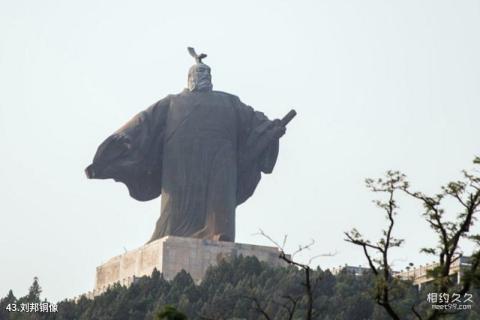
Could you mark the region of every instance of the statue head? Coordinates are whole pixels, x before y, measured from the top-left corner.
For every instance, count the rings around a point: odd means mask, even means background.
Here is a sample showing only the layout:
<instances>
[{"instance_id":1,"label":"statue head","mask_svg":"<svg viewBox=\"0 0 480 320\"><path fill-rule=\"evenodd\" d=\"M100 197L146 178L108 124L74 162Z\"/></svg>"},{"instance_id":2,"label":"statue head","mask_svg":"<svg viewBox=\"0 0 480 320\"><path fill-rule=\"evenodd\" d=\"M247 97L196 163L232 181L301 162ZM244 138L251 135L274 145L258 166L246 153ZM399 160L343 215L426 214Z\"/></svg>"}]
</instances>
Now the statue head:
<instances>
[{"instance_id":1,"label":"statue head","mask_svg":"<svg viewBox=\"0 0 480 320\"><path fill-rule=\"evenodd\" d=\"M206 57L207 55L203 53L198 56L193 48L189 47L188 50L191 55L195 58L196 64L192 66L189 70L188 77L188 89L191 91L211 91L213 86L211 80L211 71L210 67L202 62L202 59Z\"/></svg>"}]
</instances>

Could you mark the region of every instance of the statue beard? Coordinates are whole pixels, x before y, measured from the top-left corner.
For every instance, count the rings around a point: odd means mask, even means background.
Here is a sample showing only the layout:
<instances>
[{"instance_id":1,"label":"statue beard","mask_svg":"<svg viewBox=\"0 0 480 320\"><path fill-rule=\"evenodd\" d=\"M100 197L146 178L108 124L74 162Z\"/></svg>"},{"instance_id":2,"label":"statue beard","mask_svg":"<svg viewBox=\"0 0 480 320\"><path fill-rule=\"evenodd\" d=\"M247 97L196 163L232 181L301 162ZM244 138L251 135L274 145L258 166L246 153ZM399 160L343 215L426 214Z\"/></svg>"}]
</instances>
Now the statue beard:
<instances>
[{"instance_id":1,"label":"statue beard","mask_svg":"<svg viewBox=\"0 0 480 320\"><path fill-rule=\"evenodd\" d=\"M211 80L211 76L209 72L194 72L193 74L189 75L188 84L188 89L191 91L212 91L213 86Z\"/></svg>"}]
</instances>

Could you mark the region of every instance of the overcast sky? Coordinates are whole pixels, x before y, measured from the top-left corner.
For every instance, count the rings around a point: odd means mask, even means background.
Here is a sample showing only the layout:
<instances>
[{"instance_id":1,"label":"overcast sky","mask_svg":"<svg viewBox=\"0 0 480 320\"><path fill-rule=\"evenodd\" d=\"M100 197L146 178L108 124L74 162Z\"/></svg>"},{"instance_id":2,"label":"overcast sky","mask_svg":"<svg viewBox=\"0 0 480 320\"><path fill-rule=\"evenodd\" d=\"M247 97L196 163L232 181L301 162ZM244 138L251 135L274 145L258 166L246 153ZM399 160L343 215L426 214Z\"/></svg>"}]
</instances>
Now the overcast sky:
<instances>
[{"instance_id":1,"label":"overcast sky","mask_svg":"<svg viewBox=\"0 0 480 320\"><path fill-rule=\"evenodd\" d=\"M355 227L374 240L385 223L382 213L370 202L375 196L364 188L364 178L381 176L388 169L399 169L408 175L415 189L436 193L442 183L460 177L460 169L471 167L472 158L480 153L480 1L337 1L46 1L0 1L0 298L12 288L17 296L26 294L34 276L38 276L46 297L54 301L92 290L97 266L119 253L141 246L151 235L160 210L160 198L143 204L129 197L125 186L111 181L86 180L83 170L91 161L98 145L132 116L168 94L180 92L186 85L187 72L193 61L185 49L189 45L209 55L205 62L212 67L214 89L230 92L274 119L295 108L298 113L281 142L279 158L274 173L264 176L254 196L237 209L237 242L268 245L264 238L254 235L260 228L279 241L288 233L287 252L314 239L317 244L305 256L337 251L336 256L314 260L324 269L342 264L366 264L361 251L344 241L343 232ZM434 237L421 217L420 206L403 197L395 235L407 241L393 256L395 269L403 269L410 261L419 264L433 260L418 253L419 248L434 244Z\"/></svg>"}]
</instances>

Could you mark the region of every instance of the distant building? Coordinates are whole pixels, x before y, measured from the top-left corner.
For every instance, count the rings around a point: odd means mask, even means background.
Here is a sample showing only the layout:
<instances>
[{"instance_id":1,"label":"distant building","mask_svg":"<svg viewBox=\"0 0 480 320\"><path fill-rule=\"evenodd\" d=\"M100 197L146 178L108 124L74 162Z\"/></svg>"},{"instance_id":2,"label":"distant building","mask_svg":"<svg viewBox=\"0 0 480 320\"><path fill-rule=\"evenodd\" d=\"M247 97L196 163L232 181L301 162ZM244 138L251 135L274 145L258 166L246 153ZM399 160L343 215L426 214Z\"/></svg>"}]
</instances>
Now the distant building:
<instances>
[{"instance_id":1,"label":"distant building","mask_svg":"<svg viewBox=\"0 0 480 320\"><path fill-rule=\"evenodd\" d=\"M408 280L412 281L414 285L420 287L424 284L433 280L433 278L427 275L428 271L432 270L440 264L434 262L432 263L416 267L408 268L399 272L397 271L393 271L393 276L404 280ZM453 262L450 269L450 276L453 277L458 284L461 282L465 270L470 268L471 264L471 258L466 256L458 256ZM370 271L370 268L359 266L350 266L345 264L344 266L341 266L330 269L330 271L333 275L337 275L342 272L345 272L356 276L360 276Z\"/></svg>"},{"instance_id":2,"label":"distant building","mask_svg":"<svg viewBox=\"0 0 480 320\"><path fill-rule=\"evenodd\" d=\"M343 266L335 267L329 270L333 275L337 275L342 272L343 272L356 276L360 276L364 274L365 273L370 271L370 269L365 267L359 266L353 266L345 265Z\"/></svg>"},{"instance_id":3,"label":"distant building","mask_svg":"<svg viewBox=\"0 0 480 320\"><path fill-rule=\"evenodd\" d=\"M409 269L404 271L397 272L393 275L401 279L413 281L414 285L421 287L422 284L427 283L433 280L433 278L427 275L427 271L432 270L440 264L435 262L433 263L427 264L424 266L422 265L418 267ZM450 270L450 276L455 277L457 283L460 283L465 269L469 269L471 265L471 261L470 257L460 256L453 261Z\"/></svg>"}]
</instances>

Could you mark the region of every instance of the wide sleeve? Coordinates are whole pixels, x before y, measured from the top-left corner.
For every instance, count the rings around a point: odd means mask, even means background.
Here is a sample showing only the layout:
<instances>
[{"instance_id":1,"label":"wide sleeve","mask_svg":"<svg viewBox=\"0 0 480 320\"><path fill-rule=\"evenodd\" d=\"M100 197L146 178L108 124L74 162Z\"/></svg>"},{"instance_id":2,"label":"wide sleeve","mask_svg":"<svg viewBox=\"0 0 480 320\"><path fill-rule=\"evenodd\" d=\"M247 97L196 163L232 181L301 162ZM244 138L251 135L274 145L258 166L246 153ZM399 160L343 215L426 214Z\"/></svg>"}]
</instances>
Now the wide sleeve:
<instances>
[{"instance_id":1,"label":"wide sleeve","mask_svg":"<svg viewBox=\"0 0 480 320\"><path fill-rule=\"evenodd\" d=\"M104 141L98 148L92 163L85 170L87 177L93 179L113 179L126 185L129 191L130 196L139 201L146 201L156 198L161 194L162 180L163 141L165 130L165 124L171 98L166 97L135 116L122 127Z\"/></svg>"},{"instance_id":2,"label":"wide sleeve","mask_svg":"<svg viewBox=\"0 0 480 320\"><path fill-rule=\"evenodd\" d=\"M237 205L241 204L249 198L254 192L261 178L261 173L271 173L275 165L279 150L279 139L277 129L274 122L270 120L261 112L256 111L252 108L244 104L236 97L235 102L238 120L237 125L237 143L238 141L237 156L238 161L237 168Z\"/></svg>"}]
</instances>

